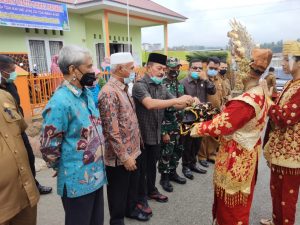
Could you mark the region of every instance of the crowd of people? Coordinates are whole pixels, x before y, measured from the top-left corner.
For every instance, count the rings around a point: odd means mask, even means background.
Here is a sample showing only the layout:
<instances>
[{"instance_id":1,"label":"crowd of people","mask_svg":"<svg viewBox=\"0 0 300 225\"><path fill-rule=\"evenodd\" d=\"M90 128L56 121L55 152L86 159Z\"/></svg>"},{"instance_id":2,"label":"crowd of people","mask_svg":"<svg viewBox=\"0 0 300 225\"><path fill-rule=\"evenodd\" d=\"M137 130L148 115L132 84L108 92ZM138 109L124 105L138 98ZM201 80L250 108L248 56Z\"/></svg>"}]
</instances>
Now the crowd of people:
<instances>
[{"instance_id":1,"label":"crowd of people","mask_svg":"<svg viewBox=\"0 0 300 225\"><path fill-rule=\"evenodd\" d=\"M61 198L65 214L65 225L104 225L104 185L107 185L107 195L110 218L109 225L125 225L124 217L146 222L154 216L148 201L153 200L163 203L168 202L168 196L161 193L156 185L157 170L159 172L161 188L167 192L172 192L174 188L172 182L185 185L187 180L193 180L195 173L205 174L207 167L214 165L213 188L214 192L213 215L214 223L218 225L247 225L257 177L257 169L260 150L264 145L264 153L271 171L270 187L273 206L273 218L263 219L260 223L267 225L295 224L295 215L300 183L300 140L299 136L300 100L300 42L285 42L283 48L283 71L293 76L279 96L272 86L272 73L267 78L268 82L259 82L263 73L268 69L273 53L268 49L253 49L248 74L241 78L244 85L244 93L236 97L232 96L230 82L226 75L228 68L226 61L212 56L205 62L199 59L191 60L187 77L178 80L181 65L179 59L156 53L151 53L148 59L144 76L139 80L135 80L133 56L129 53L115 53L110 56L110 80L102 87L97 99L89 87L95 87L96 77L91 54L86 50L76 46L65 46L61 49L57 62L65 80L56 91L44 109L40 151L48 166L54 170L57 177L57 191ZM26 125L23 118L18 96L10 92L8 87L12 85L15 75L15 65L10 57L0 56L1 89L0 94L1 151L0 168L9 172L0 174L0 225L36 225L37 205L41 186L34 180L35 172L26 153L29 143L25 133ZM185 111L208 101L220 113L211 120L193 123L189 132L182 132L181 128ZM264 142L260 139L267 124L267 129ZM178 166L182 160L182 177L178 172Z\"/></svg>"}]
</instances>

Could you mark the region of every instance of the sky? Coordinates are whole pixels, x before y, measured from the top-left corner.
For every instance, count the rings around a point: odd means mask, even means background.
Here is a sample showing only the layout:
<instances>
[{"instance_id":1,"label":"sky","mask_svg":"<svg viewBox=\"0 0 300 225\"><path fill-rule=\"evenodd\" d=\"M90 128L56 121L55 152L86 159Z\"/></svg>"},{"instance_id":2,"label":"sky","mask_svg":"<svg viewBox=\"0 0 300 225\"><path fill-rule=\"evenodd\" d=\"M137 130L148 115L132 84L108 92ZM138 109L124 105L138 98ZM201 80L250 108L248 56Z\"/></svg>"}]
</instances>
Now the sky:
<instances>
[{"instance_id":1,"label":"sky","mask_svg":"<svg viewBox=\"0 0 300 225\"><path fill-rule=\"evenodd\" d=\"M186 22L168 25L169 33L169 47L184 45L196 45L225 47L228 42L227 33L230 29L229 20L235 18L244 24L253 38L255 43L274 42L281 40L294 40L300 37L300 0L253 0L249 1L241 0L214 0L210 1L206 0L151 0L189 18ZM142 28L142 43L163 43L163 27L161 26Z\"/></svg>"}]
</instances>

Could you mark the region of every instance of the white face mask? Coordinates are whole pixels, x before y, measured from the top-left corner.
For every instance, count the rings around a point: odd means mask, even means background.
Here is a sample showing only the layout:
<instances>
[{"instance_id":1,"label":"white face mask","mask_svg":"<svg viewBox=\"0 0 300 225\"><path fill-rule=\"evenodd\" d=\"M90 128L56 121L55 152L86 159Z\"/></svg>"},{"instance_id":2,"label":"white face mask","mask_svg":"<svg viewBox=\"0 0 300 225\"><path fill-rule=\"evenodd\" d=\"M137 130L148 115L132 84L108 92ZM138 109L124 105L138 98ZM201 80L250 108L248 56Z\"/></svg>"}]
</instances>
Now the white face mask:
<instances>
[{"instance_id":1,"label":"white face mask","mask_svg":"<svg viewBox=\"0 0 300 225\"><path fill-rule=\"evenodd\" d=\"M295 60L296 59L292 56L294 55L289 54L288 56L289 62L289 71L291 72L293 69L294 64Z\"/></svg>"}]
</instances>

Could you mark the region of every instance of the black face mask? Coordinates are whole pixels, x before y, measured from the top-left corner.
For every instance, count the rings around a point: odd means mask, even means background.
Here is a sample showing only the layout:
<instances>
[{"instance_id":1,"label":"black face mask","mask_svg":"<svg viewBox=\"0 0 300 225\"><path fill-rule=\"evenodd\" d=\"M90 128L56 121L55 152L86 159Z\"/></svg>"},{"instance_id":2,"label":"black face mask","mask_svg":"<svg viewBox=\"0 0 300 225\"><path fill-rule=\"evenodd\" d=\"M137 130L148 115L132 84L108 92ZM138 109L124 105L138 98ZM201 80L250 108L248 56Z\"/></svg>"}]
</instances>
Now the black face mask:
<instances>
[{"instance_id":1,"label":"black face mask","mask_svg":"<svg viewBox=\"0 0 300 225\"><path fill-rule=\"evenodd\" d=\"M177 70L170 70L168 74L170 75L168 76L174 77L172 78L178 77L179 73L179 71Z\"/></svg>"},{"instance_id":2,"label":"black face mask","mask_svg":"<svg viewBox=\"0 0 300 225\"><path fill-rule=\"evenodd\" d=\"M82 87L88 86L92 86L95 80L96 80L96 76L94 72L88 73L83 74L80 70L81 69L78 69L82 74L83 75L81 79L79 81Z\"/></svg>"},{"instance_id":3,"label":"black face mask","mask_svg":"<svg viewBox=\"0 0 300 225\"><path fill-rule=\"evenodd\" d=\"M226 69L222 69L224 70L220 70L219 72L221 75L225 75L227 71Z\"/></svg>"}]
</instances>

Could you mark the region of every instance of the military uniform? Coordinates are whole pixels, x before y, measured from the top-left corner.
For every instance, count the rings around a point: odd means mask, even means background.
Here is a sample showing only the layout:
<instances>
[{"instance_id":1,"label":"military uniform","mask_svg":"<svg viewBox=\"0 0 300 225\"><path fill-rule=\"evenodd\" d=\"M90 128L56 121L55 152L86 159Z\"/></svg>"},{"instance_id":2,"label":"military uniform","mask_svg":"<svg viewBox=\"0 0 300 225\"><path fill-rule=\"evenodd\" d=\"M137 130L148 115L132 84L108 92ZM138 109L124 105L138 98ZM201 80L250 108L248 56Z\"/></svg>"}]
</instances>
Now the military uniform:
<instances>
[{"instance_id":1,"label":"military uniform","mask_svg":"<svg viewBox=\"0 0 300 225\"><path fill-rule=\"evenodd\" d=\"M227 101L231 99L231 89L230 80L225 76L220 75L220 77L222 81L222 96L223 100L222 101L222 105L225 105Z\"/></svg>"},{"instance_id":2,"label":"military uniform","mask_svg":"<svg viewBox=\"0 0 300 225\"><path fill-rule=\"evenodd\" d=\"M0 151L0 170L2 171L0 174L0 225L16 224L21 225L36 225L37 203L39 199L39 194L33 177L30 168L26 150L21 134L25 130L27 126L12 96L4 90L0 90Z\"/></svg>"},{"instance_id":3,"label":"military uniform","mask_svg":"<svg viewBox=\"0 0 300 225\"><path fill-rule=\"evenodd\" d=\"M164 113L164 119L162 123L162 135L169 134L170 138L170 143L166 144L162 142L161 147L161 156L159 162L158 169L160 173L170 174L175 172L182 154L183 150L183 146L180 139L180 122L182 119L183 111L172 108L167 108ZM177 79L171 81L169 78L165 78L162 83L166 86L170 93L175 96L179 96L183 95L184 91L183 85L178 82Z\"/></svg>"},{"instance_id":4,"label":"military uniform","mask_svg":"<svg viewBox=\"0 0 300 225\"><path fill-rule=\"evenodd\" d=\"M216 153L217 150L219 146L219 141L214 137L207 136L202 138L202 140L200 148L198 152L198 160L201 161L205 160L204 161L208 160L211 161L215 161ZM211 103L213 108L215 108L220 109L223 104L224 94L224 87L222 78L219 75L215 77L210 77L210 79L214 84L216 88L216 93L213 95L208 95L208 102L210 102Z\"/></svg>"}]
</instances>

